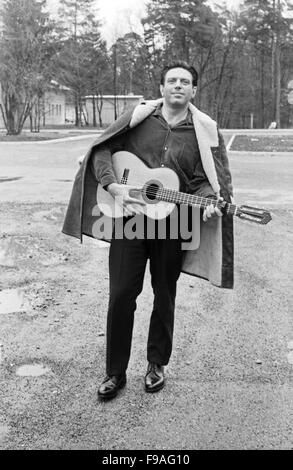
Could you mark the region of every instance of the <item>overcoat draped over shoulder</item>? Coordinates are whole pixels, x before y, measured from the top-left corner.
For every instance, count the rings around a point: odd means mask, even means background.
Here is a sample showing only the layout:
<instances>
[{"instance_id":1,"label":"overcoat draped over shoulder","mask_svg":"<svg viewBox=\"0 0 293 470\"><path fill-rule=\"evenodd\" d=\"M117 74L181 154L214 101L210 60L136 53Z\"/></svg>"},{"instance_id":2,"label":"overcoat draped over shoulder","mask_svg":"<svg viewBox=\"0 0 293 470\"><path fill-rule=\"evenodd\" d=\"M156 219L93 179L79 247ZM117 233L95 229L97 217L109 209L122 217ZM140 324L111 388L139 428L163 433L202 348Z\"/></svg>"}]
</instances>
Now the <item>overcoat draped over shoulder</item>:
<instances>
[{"instance_id":1,"label":"overcoat draped over shoulder","mask_svg":"<svg viewBox=\"0 0 293 470\"><path fill-rule=\"evenodd\" d=\"M82 235L94 237L93 230L94 224L101 215L97 209L97 189L98 183L91 169L90 163L94 150L114 137L129 131L149 116L156 108L162 99L142 103L126 112L111 125L105 131L92 145L85 156L76 175L62 231L66 234L82 240ZM215 217L205 222L200 222L200 244L197 249L185 250L182 268L182 272L208 280L215 286L226 288L233 288L233 260L234 256L233 233L233 220L232 216L223 215L223 217ZM189 104L192 115L203 167L211 186L216 194L222 196L227 202L231 202L232 190L231 176L223 137L218 133L217 124L207 115L198 110L195 106Z\"/></svg>"}]
</instances>

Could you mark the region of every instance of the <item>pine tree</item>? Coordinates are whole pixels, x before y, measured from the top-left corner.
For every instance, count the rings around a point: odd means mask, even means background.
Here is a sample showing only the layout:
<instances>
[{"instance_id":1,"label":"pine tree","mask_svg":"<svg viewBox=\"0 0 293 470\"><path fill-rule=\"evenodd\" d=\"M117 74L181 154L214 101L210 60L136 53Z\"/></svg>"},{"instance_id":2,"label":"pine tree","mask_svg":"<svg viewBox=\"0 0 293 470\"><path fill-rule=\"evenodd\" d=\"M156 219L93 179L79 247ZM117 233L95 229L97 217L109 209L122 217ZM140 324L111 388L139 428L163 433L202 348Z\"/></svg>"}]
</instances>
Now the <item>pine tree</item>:
<instances>
[{"instance_id":1,"label":"pine tree","mask_svg":"<svg viewBox=\"0 0 293 470\"><path fill-rule=\"evenodd\" d=\"M102 81L101 69L107 62L106 57L106 48L105 43L101 38L99 31L99 22L97 21L93 12L94 0L62 0L59 11L60 19L58 27L59 39L61 47L56 56L55 65L56 74L60 82L71 89L75 108L75 125L80 126L84 121L87 125L87 119L84 113L83 96L88 93L93 93Z\"/></svg>"},{"instance_id":2,"label":"pine tree","mask_svg":"<svg viewBox=\"0 0 293 470\"><path fill-rule=\"evenodd\" d=\"M242 33L248 44L250 44L253 54L257 56L256 66L259 73L259 79L260 84L257 88L260 92L260 96L257 97L257 101L260 102L261 112L261 125L267 125L271 121L275 121L278 128L281 126L281 109L285 102L281 100L282 90L287 85L281 80L284 75L283 64L287 61L284 52L291 48L293 40L292 19L288 18L284 15L285 8L287 3L280 0L245 0L241 16L243 32Z\"/></svg>"},{"instance_id":3,"label":"pine tree","mask_svg":"<svg viewBox=\"0 0 293 470\"><path fill-rule=\"evenodd\" d=\"M153 94L158 93L158 88L159 72L163 63L181 60L198 65L198 57L207 53L216 39L218 32L218 24L215 16L210 8L205 4L205 0L174 0L170 2L166 0L152 0L147 7L147 15L142 21L144 27L145 37L145 44L148 52L149 62L149 68L148 72L153 88Z\"/></svg>"}]
</instances>

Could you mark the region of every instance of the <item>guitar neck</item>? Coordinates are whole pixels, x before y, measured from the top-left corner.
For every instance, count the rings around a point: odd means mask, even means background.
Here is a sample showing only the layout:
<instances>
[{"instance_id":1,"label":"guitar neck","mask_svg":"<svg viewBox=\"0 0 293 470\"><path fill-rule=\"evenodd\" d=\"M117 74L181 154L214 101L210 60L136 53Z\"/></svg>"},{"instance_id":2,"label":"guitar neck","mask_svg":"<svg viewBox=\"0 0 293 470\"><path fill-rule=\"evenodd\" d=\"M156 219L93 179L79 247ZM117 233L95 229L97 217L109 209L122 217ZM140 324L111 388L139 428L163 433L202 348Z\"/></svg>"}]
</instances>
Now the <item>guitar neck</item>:
<instances>
[{"instance_id":1,"label":"guitar neck","mask_svg":"<svg viewBox=\"0 0 293 470\"><path fill-rule=\"evenodd\" d=\"M221 209L225 208L225 213L234 216L238 215L238 208L236 205L223 201L219 201L215 199L211 198L206 198L186 193L180 192L173 190L161 188L156 192L156 198L162 201L169 202L177 204L182 204L192 206L196 206L201 208L205 208L212 204L212 205Z\"/></svg>"},{"instance_id":2,"label":"guitar neck","mask_svg":"<svg viewBox=\"0 0 293 470\"><path fill-rule=\"evenodd\" d=\"M220 209L225 214L232 216L236 216L243 220L247 220L258 224L265 225L272 219L271 215L267 210L246 205L239 206L225 201L212 198L207 198L177 191L178 185L178 177L174 171L168 168L164 169L169 172L164 174L164 179L161 174L154 173L156 169L148 170L146 167L136 156L127 152L117 152L115 161L121 177L121 184L128 184L128 175L131 170L133 183L134 185L136 173L140 175L140 177L146 173L144 186L139 190L145 202L149 204L155 204L160 201L168 203L179 204L204 208L211 205ZM177 189L169 189L164 187L164 183L166 185ZM152 177L148 180L148 175ZM158 180L153 176L158 176Z\"/></svg>"}]
</instances>

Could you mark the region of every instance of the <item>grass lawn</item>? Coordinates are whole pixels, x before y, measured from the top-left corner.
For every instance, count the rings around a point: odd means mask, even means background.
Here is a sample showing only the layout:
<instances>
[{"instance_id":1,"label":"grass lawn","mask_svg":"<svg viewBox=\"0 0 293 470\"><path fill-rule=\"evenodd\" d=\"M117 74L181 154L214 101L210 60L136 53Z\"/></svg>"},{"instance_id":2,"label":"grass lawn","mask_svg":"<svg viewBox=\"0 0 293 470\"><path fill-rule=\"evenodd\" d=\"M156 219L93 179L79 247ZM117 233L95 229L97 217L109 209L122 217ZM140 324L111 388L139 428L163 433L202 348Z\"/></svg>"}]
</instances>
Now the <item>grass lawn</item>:
<instances>
[{"instance_id":1,"label":"grass lawn","mask_svg":"<svg viewBox=\"0 0 293 470\"><path fill-rule=\"evenodd\" d=\"M288 152L293 151L293 135L276 135L272 136L250 135L236 135L231 147L230 150L239 151L255 151ZM87 128L82 128L81 130L73 128L69 130L63 131L62 129L39 132L40 133L31 133L26 131L19 135L6 135L6 131L0 131L0 142L14 142L37 141L51 140L77 136L88 133L91 134L97 131L98 133L101 129Z\"/></svg>"},{"instance_id":2,"label":"grass lawn","mask_svg":"<svg viewBox=\"0 0 293 470\"><path fill-rule=\"evenodd\" d=\"M3 132L0 132L0 142L15 142L34 141L38 141L58 139L77 136L81 135L81 132L76 131L72 131L66 132L59 131L32 133L26 132L22 134L18 135L7 135Z\"/></svg>"},{"instance_id":3,"label":"grass lawn","mask_svg":"<svg viewBox=\"0 0 293 470\"><path fill-rule=\"evenodd\" d=\"M236 135L231 147L230 150L239 151L261 151L284 152L288 152L293 151L293 136L282 135L268 136L259 136L255 135L251 136L243 135Z\"/></svg>"}]
</instances>

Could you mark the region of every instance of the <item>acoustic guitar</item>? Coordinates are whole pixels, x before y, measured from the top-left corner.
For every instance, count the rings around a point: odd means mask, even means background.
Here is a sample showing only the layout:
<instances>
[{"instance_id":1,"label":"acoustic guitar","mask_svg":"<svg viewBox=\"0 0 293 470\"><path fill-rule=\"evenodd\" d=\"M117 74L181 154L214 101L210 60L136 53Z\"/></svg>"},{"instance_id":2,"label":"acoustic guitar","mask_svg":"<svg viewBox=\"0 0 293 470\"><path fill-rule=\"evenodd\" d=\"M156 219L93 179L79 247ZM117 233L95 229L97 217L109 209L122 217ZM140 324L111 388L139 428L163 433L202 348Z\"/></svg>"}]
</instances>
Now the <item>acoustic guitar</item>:
<instances>
[{"instance_id":1,"label":"acoustic guitar","mask_svg":"<svg viewBox=\"0 0 293 470\"><path fill-rule=\"evenodd\" d=\"M122 184L133 186L139 189L130 189L130 195L138 199L142 199L147 205L141 207L145 214L150 218L159 220L168 216L173 210L176 204L182 204L197 207L204 208L211 204L220 209L222 213L231 216L235 216L241 219L260 224L265 225L272 219L270 213L266 210L245 205L239 206L225 201L221 201L211 198L206 198L182 192L179 191L179 179L176 173L172 169L165 167L154 168L150 169L135 155L126 151L120 151L112 154L112 161L116 179ZM119 204L115 204L115 199L98 183L97 196L97 202L100 209L105 215L114 218L123 217L123 211Z\"/></svg>"}]
</instances>

